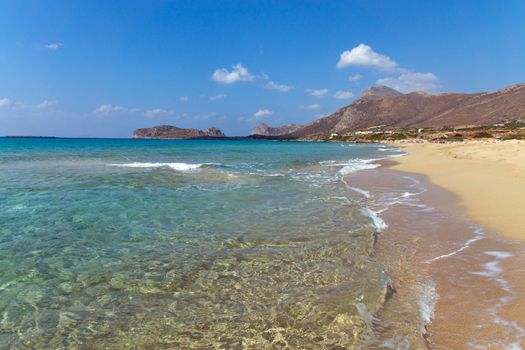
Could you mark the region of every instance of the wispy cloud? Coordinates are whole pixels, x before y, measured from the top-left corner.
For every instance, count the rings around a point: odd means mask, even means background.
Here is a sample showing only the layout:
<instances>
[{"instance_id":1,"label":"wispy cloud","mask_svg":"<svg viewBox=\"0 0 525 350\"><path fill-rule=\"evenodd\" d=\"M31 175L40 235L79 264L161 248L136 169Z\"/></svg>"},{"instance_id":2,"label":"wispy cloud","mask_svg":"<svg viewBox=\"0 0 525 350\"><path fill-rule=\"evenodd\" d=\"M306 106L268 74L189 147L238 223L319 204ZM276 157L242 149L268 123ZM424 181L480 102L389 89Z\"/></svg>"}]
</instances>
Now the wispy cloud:
<instances>
[{"instance_id":1,"label":"wispy cloud","mask_svg":"<svg viewBox=\"0 0 525 350\"><path fill-rule=\"evenodd\" d=\"M312 105L303 106L302 108L306 110L316 110L321 108L322 107L318 104L310 104Z\"/></svg>"},{"instance_id":2,"label":"wispy cloud","mask_svg":"<svg viewBox=\"0 0 525 350\"><path fill-rule=\"evenodd\" d=\"M115 105L107 104L103 104L96 108L93 112L94 114L103 115L110 115L122 113L135 113L140 111L140 109L136 108L131 108Z\"/></svg>"},{"instance_id":3,"label":"wispy cloud","mask_svg":"<svg viewBox=\"0 0 525 350\"><path fill-rule=\"evenodd\" d=\"M35 105L34 104L34 108L39 109L45 109L49 108L58 104L58 102L56 101L51 101L45 100Z\"/></svg>"},{"instance_id":4,"label":"wispy cloud","mask_svg":"<svg viewBox=\"0 0 525 350\"><path fill-rule=\"evenodd\" d=\"M339 99L350 99L354 97L354 95L352 92L346 91L338 91L334 94L334 98Z\"/></svg>"},{"instance_id":5,"label":"wispy cloud","mask_svg":"<svg viewBox=\"0 0 525 350\"><path fill-rule=\"evenodd\" d=\"M21 111L38 112L39 112L50 109L50 108L55 106L58 105L58 101L54 101L44 100L42 102L34 104L30 104L22 102L15 102L13 103L11 102L13 106L13 110Z\"/></svg>"},{"instance_id":6,"label":"wispy cloud","mask_svg":"<svg viewBox=\"0 0 525 350\"><path fill-rule=\"evenodd\" d=\"M356 82L362 79L362 75L360 74L353 74L355 75L350 75L348 78L349 81Z\"/></svg>"},{"instance_id":7,"label":"wispy cloud","mask_svg":"<svg viewBox=\"0 0 525 350\"><path fill-rule=\"evenodd\" d=\"M150 119L161 116L171 116L175 115L175 111L174 110L170 110L158 108L153 108L155 109L150 109L145 111L144 114L145 117Z\"/></svg>"},{"instance_id":8,"label":"wispy cloud","mask_svg":"<svg viewBox=\"0 0 525 350\"><path fill-rule=\"evenodd\" d=\"M233 66L231 70L225 69L227 68L222 68L218 69L212 74L211 79L219 83L224 84L231 84L239 82L248 81L253 81L256 77L250 73L243 65L239 63Z\"/></svg>"},{"instance_id":9,"label":"wispy cloud","mask_svg":"<svg viewBox=\"0 0 525 350\"><path fill-rule=\"evenodd\" d=\"M375 68L384 71L394 71L398 66L397 62L387 56L374 51L370 46L363 43L349 50L347 50L341 53L339 61L337 63L337 68L342 68L353 65L354 66L361 66Z\"/></svg>"},{"instance_id":10,"label":"wispy cloud","mask_svg":"<svg viewBox=\"0 0 525 350\"><path fill-rule=\"evenodd\" d=\"M389 77L377 80L376 83L378 85L384 85L405 93L416 91L432 91L437 89L440 87L437 85L438 79L433 73L408 72L410 73L404 73L396 77Z\"/></svg>"},{"instance_id":11,"label":"wispy cloud","mask_svg":"<svg viewBox=\"0 0 525 350\"><path fill-rule=\"evenodd\" d=\"M305 91L307 95L315 97L323 97L330 91L327 89L309 89L309 88L305 90Z\"/></svg>"},{"instance_id":12,"label":"wispy cloud","mask_svg":"<svg viewBox=\"0 0 525 350\"><path fill-rule=\"evenodd\" d=\"M185 103L189 101L189 97L185 96L180 97L178 100L180 103Z\"/></svg>"},{"instance_id":13,"label":"wispy cloud","mask_svg":"<svg viewBox=\"0 0 525 350\"><path fill-rule=\"evenodd\" d=\"M3 107L9 106L12 103L10 99L8 98L4 98L0 99L0 108Z\"/></svg>"},{"instance_id":14,"label":"wispy cloud","mask_svg":"<svg viewBox=\"0 0 525 350\"><path fill-rule=\"evenodd\" d=\"M225 94L220 93L216 95L210 97L209 100L213 102L221 100L225 98L226 98L227 95Z\"/></svg>"},{"instance_id":15,"label":"wispy cloud","mask_svg":"<svg viewBox=\"0 0 525 350\"><path fill-rule=\"evenodd\" d=\"M267 89L278 91L283 93L291 91L293 88L293 86L283 84L279 84L273 81L269 81L263 86Z\"/></svg>"},{"instance_id":16,"label":"wispy cloud","mask_svg":"<svg viewBox=\"0 0 525 350\"><path fill-rule=\"evenodd\" d=\"M44 45L45 48L51 50L56 50L60 49L63 45L62 43L58 42L53 42L55 43L51 43Z\"/></svg>"}]
</instances>

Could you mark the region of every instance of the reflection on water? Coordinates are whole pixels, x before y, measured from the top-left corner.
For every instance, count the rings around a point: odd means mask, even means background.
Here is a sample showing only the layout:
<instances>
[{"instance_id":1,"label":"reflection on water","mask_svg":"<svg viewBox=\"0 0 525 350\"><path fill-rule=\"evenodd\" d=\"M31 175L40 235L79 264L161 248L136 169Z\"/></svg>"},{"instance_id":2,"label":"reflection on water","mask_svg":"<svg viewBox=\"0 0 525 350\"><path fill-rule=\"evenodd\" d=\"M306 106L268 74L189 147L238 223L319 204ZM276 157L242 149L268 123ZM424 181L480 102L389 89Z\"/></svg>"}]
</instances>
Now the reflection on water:
<instances>
[{"instance_id":1,"label":"reflection on water","mask_svg":"<svg viewBox=\"0 0 525 350\"><path fill-rule=\"evenodd\" d=\"M40 146L13 140L0 153L0 347L46 349L74 348L97 349L132 348L301 348L324 349L350 348L360 342L374 321L372 314L385 302L390 278L374 257L374 225L363 210L362 195L348 188L340 181L339 166L324 166L320 161L377 157L377 146L341 147L337 144L320 145L264 142L259 143L211 142L136 143L130 140L119 141L39 140ZM169 166L115 167L114 162L125 164L131 162L205 164L210 165L179 170Z\"/></svg>"}]
</instances>

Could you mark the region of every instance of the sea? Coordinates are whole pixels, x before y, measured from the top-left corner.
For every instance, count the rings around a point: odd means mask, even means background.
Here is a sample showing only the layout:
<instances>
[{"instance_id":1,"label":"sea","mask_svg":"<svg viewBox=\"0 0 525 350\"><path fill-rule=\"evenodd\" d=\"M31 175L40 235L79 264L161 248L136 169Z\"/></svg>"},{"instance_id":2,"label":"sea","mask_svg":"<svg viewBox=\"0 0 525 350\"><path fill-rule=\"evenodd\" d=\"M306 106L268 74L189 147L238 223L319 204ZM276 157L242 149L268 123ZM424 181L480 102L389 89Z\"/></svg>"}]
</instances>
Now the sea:
<instances>
[{"instance_id":1,"label":"sea","mask_svg":"<svg viewBox=\"0 0 525 350\"><path fill-rule=\"evenodd\" d=\"M315 349L418 348L408 334L424 334L425 322L429 321L434 301L420 304L408 318L409 309L402 307L390 318L409 320L398 327L381 319L381 311L398 286L392 285L391 269L375 248L387 224L371 201L370 192L347 181L348 175L378 168L378 161L403 155L398 148L377 144L202 140L61 139L0 138L0 349ZM398 198L409 198L405 191Z\"/></svg>"}]
</instances>

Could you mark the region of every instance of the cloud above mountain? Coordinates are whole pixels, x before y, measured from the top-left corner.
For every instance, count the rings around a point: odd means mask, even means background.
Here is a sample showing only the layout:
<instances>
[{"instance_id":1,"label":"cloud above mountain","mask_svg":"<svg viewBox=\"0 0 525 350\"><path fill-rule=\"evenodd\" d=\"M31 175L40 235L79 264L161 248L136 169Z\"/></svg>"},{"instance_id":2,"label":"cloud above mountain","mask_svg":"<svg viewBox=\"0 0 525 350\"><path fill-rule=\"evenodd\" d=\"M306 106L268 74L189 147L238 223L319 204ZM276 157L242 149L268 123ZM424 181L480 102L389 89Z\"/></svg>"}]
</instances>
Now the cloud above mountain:
<instances>
[{"instance_id":1,"label":"cloud above mountain","mask_svg":"<svg viewBox=\"0 0 525 350\"><path fill-rule=\"evenodd\" d=\"M389 77L380 79L376 81L376 85L382 85L390 87L396 90L401 92L406 93L414 91L432 91L437 89L440 87L437 85L438 79L433 73L408 72L410 73L404 73L396 77Z\"/></svg>"},{"instance_id":2,"label":"cloud above mountain","mask_svg":"<svg viewBox=\"0 0 525 350\"><path fill-rule=\"evenodd\" d=\"M384 85L405 93L418 90L425 91L433 91L439 88L438 83L438 78L433 73L429 72L424 73L420 72L415 72L401 66L393 59L383 54L376 52L368 45L362 43L350 50L346 50L341 53L338 61L336 67L341 69L350 66L371 68L389 76L376 80L376 85ZM362 78L362 74L355 74L347 78L351 81L358 81ZM344 99L343 95L338 92L334 97Z\"/></svg>"},{"instance_id":3,"label":"cloud above mountain","mask_svg":"<svg viewBox=\"0 0 525 350\"><path fill-rule=\"evenodd\" d=\"M350 66L354 66L369 67L381 70L382 71L394 71L398 66L397 62L387 56L374 51L370 46L362 43L350 50L346 50L340 54L340 58L336 66L338 68L344 68Z\"/></svg>"},{"instance_id":4,"label":"cloud above mountain","mask_svg":"<svg viewBox=\"0 0 525 350\"><path fill-rule=\"evenodd\" d=\"M334 94L334 98L339 99L350 99L354 97L354 95L352 92L346 91L338 91Z\"/></svg>"},{"instance_id":5,"label":"cloud above mountain","mask_svg":"<svg viewBox=\"0 0 525 350\"><path fill-rule=\"evenodd\" d=\"M255 76L248 71L249 70L240 63L233 66L231 70L224 68L217 69L212 75L211 78L213 81L223 84L234 84L232 83L251 81L255 80Z\"/></svg>"},{"instance_id":6,"label":"cloud above mountain","mask_svg":"<svg viewBox=\"0 0 525 350\"><path fill-rule=\"evenodd\" d=\"M253 117L257 119L259 119L265 117L270 116L274 114L274 112L268 109L259 109L258 111L254 113Z\"/></svg>"},{"instance_id":7,"label":"cloud above mountain","mask_svg":"<svg viewBox=\"0 0 525 350\"><path fill-rule=\"evenodd\" d=\"M322 89L313 89L307 88L309 89L305 89L305 93L309 96L316 97L321 98L319 97L324 97L329 91L329 90L324 88Z\"/></svg>"}]
</instances>

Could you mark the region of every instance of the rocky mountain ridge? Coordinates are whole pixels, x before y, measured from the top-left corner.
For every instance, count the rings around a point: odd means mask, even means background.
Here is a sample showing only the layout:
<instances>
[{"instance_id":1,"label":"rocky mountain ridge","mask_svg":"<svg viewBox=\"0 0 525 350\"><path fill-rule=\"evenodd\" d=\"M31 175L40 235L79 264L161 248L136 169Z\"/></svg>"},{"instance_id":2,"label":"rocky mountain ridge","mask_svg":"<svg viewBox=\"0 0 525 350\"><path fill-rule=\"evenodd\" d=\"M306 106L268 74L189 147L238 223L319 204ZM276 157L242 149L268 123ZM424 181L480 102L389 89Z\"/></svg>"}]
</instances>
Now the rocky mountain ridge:
<instances>
[{"instance_id":1,"label":"rocky mountain ridge","mask_svg":"<svg viewBox=\"0 0 525 350\"><path fill-rule=\"evenodd\" d=\"M446 93L432 94L420 91L404 94L386 86L374 86L363 91L358 99L330 115L313 121L304 125L291 124L277 127L272 127L265 124L259 124L252 131L251 136L233 138L237 139L289 139L322 140L329 138L359 134L378 133L417 130L421 128L440 129L464 127L469 128L496 125L525 120L525 84L516 84L494 92L468 93ZM136 129L133 134L134 138L187 139L196 138L227 138L218 128L210 128L206 130L184 129L168 125L161 125L150 128Z\"/></svg>"},{"instance_id":2,"label":"rocky mountain ridge","mask_svg":"<svg viewBox=\"0 0 525 350\"><path fill-rule=\"evenodd\" d=\"M448 93L432 94L420 91L404 94L387 87L373 87L364 91L359 99L347 106L326 117L320 118L298 128L286 136L303 139L315 138L320 135L341 134L374 130L380 131L391 130L403 130L423 128L438 128L462 126L482 126L508 122L525 119L525 84L518 84L493 92L486 92L470 94L462 93Z\"/></svg>"},{"instance_id":3,"label":"rocky mountain ridge","mask_svg":"<svg viewBox=\"0 0 525 350\"><path fill-rule=\"evenodd\" d=\"M251 131L251 135L274 136L281 136L290 134L301 128L301 125L294 124L290 124L282 126L276 127L271 127L264 123L260 123Z\"/></svg>"}]
</instances>

